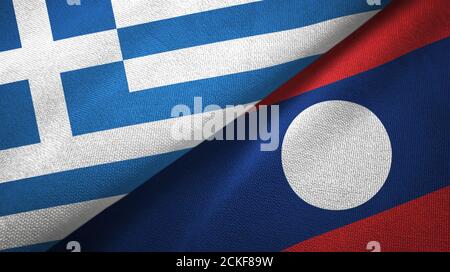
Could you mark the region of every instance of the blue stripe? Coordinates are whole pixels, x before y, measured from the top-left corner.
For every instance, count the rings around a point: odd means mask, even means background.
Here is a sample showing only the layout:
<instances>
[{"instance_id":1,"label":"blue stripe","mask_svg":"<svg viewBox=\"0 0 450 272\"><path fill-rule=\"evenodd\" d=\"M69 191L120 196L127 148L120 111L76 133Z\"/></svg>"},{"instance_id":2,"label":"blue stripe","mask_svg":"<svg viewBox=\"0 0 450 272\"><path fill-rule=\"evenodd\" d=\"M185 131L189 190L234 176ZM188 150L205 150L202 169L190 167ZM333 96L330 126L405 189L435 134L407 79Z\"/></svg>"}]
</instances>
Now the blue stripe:
<instances>
[{"instance_id":1,"label":"blue stripe","mask_svg":"<svg viewBox=\"0 0 450 272\"><path fill-rule=\"evenodd\" d=\"M335 100L345 100L357 103L370 109L384 124L392 144L392 163L389 175L383 187L371 200L356 208L339 211L324 210L312 206L301 200L290 187L283 173L280 150L272 152L260 152L260 141L215 141L203 143L126 197L76 231L54 249L61 250L67 241L74 240L81 242L84 251L278 251L317 235L370 216L450 185L448 140L450 136L448 121L450 94L449 90L450 82L450 60L447 56L450 43L450 38L417 50L380 67L293 98L280 104L280 132L283 136L292 121L301 112L310 106L322 101Z\"/></svg>"},{"instance_id":2,"label":"blue stripe","mask_svg":"<svg viewBox=\"0 0 450 272\"><path fill-rule=\"evenodd\" d=\"M80 5L69 5L66 0L46 0L46 4L51 25L52 32L54 40L58 40L68 38L104 31L116 28L112 6L110 0L85 0L80 2Z\"/></svg>"},{"instance_id":3,"label":"blue stripe","mask_svg":"<svg viewBox=\"0 0 450 272\"><path fill-rule=\"evenodd\" d=\"M286 0L282 1L276 0L267 0L259 2L184 16L119 29L118 32L124 59L128 59L177 49L227 40L279 31L296 28L347 15L379 9L389 2L384 0L382 6L369 6L366 1L330 0Z\"/></svg>"},{"instance_id":4,"label":"blue stripe","mask_svg":"<svg viewBox=\"0 0 450 272\"><path fill-rule=\"evenodd\" d=\"M0 38L1 36L0 43L0 52L12 49L21 48L21 43L19 35L17 23L16 23L14 10L12 0L2 0L0 3Z\"/></svg>"},{"instance_id":5,"label":"blue stripe","mask_svg":"<svg viewBox=\"0 0 450 272\"><path fill-rule=\"evenodd\" d=\"M125 194L130 192L147 180L152 176L187 152L189 150L183 150L175 152L119 162L90 167L25 179L17 181L0 184L0 216L61 205L107 197Z\"/></svg>"},{"instance_id":6,"label":"blue stripe","mask_svg":"<svg viewBox=\"0 0 450 272\"><path fill-rule=\"evenodd\" d=\"M19 81L17 82L1 85L0 86L0 150L37 143L39 143L40 139L37 125L35 117L35 113L32 101L31 93L28 81Z\"/></svg>"},{"instance_id":7,"label":"blue stripe","mask_svg":"<svg viewBox=\"0 0 450 272\"><path fill-rule=\"evenodd\" d=\"M121 62L64 73L61 75L73 134L77 135L142 123L161 120L170 118L171 110L175 105L184 104L193 107L194 96L202 97L204 105L213 104L221 106L243 104L262 99L318 57L314 56L296 61L259 70L196 81L183 83L136 92L129 93L123 63Z\"/></svg>"}]
</instances>

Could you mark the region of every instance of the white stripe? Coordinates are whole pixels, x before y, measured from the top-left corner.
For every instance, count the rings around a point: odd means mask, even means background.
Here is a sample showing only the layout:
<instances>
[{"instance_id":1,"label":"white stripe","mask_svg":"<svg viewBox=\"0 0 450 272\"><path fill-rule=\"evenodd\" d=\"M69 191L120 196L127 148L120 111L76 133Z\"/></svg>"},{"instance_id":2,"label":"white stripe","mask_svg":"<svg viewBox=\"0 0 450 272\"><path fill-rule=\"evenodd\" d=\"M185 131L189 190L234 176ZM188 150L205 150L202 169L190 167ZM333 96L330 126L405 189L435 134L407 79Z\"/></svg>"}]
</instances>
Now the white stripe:
<instances>
[{"instance_id":1,"label":"white stripe","mask_svg":"<svg viewBox=\"0 0 450 272\"><path fill-rule=\"evenodd\" d=\"M53 142L36 144L0 151L0 184L16 180L64 171L102 164L137 158L180 150L193 147L200 143L200 140L192 141L186 141L173 139L171 130L174 124L191 124L191 122L202 124L213 118L222 118L213 111L205 113L169 119L93 133L67 138L56 138ZM234 108L229 108L225 110L233 112Z\"/></svg>"},{"instance_id":2,"label":"white stripe","mask_svg":"<svg viewBox=\"0 0 450 272\"><path fill-rule=\"evenodd\" d=\"M337 18L301 28L215 43L156 54L124 61L130 91L138 91L167 85L227 75L270 67L314 55L323 54L351 33L378 12L372 11ZM152 75L145 77L141 75Z\"/></svg>"},{"instance_id":3,"label":"white stripe","mask_svg":"<svg viewBox=\"0 0 450 272\"><path fill-rule=\"evenodd\" d=\"M123 197L123 196L112 197L89 201L43 209L0 217L0 250L53 241L61 240L88 221L103 210Z\"/></svg>"},{"instance_id":4,"label":"white stripe","mask_svg":"<svg viewBox=\"0 0 450 272\"><path fill-rule=\"evenodd\" d=\"M171 18L186 15L217 9L224 8L232 6L261 1L262 0L182 0L154 0L150 1L146 0L135 0L131 2L130 0L111 0L117 27L120 28Z\"/></svg>"},{"instance_id":5,"label":"white stripe","mask_svg":"<svg viewBox=\"0 0 450 272\"><path fill-rule=\"evenodd\" d=\"M43 43L48 43L52 42L52 33L45 0L36 0L32 1L26 0L14 0L13 3L22 47L28 47L41 45Z\"/></svg>"}]
</instances>

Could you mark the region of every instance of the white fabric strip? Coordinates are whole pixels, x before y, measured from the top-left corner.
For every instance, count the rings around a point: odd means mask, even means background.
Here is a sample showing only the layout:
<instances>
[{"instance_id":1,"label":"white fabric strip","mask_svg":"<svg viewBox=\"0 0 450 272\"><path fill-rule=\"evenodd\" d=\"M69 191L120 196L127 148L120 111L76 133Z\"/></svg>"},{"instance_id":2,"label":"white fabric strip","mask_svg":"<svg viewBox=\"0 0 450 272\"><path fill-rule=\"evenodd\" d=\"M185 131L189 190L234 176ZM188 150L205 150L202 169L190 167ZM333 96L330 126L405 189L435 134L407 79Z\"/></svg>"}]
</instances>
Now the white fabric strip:
<instances>
[{"instance_id":1,"label":"white fabric strip","mask_svg":"<svg viewBox=\"0 0 450 272\"><path fill-rule=\"evenodd\" d=\"M117 196L72 204L37 210L0 217L0 250L19 247L46 242L61 240L81 226L103 210L123 197L123 196Z\"/></svg>"},{"instance_id":2,"label":"white fabric strip","mask_svg":"<svg viewBox=\"0 0 450 272\"><path fill-rule=\"evenodd\" d=\"M146 0L136 0L132 1L128 0L112 0L112 4L117 27L121 28L146 23L175 17L197 13L244 4L261 1L262 0L182 0L154 0L150 1Z\"/></svg>"},{"instance_id":3,"label":"white fabric strip","mask_svg":"<svg viewBox=\"0 0 450 272\"><path fill-rule=\"evenodd\" d=\"M130 91L137 91L174 84L250 71L269 67L311 56L321 54L327 51L355 30L374 15L378 11L372 11L342 17L300 28L220 42L177 50L131 59L124 61Z\"/></svg>"}]
</instances>

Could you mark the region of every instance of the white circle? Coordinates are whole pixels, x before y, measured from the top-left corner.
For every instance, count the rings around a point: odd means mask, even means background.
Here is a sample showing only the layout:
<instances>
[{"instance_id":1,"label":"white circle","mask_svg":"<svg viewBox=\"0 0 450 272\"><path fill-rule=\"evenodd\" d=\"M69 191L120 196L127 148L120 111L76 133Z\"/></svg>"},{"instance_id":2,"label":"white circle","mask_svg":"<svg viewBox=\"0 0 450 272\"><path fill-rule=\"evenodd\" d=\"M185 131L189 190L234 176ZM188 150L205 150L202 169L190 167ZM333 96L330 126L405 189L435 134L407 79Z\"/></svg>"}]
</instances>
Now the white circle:
<instances>
[{"instance_id":1,"label":"white circle","mask_svg":"<svg viewBox=\"0 0 450 272\"><path fill-rule=\"evenodd\" d=\"M389 173L391 164L392 154L390 139L382 123L369 109L354 103L336 100L323 102L314 105L301 112L292 122L286 132L282 145L281 159L284 172L288 182L297 195L309 204L323 209L334 210L343 210L353 208L370 200L382 187Z\"/></svg>"}]
</instances>

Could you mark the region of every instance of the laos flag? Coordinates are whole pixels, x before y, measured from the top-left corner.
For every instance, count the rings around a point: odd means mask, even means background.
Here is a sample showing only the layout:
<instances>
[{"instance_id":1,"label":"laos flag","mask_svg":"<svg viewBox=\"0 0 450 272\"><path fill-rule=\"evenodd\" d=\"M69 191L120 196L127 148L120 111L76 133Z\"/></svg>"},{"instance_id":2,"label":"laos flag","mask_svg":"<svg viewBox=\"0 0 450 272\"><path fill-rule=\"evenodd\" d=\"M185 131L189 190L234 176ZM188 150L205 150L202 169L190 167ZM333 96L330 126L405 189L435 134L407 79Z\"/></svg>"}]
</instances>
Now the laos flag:
<instances>
[{"instance_id":1,"label":"laos flag","mask_svg":"<svg viewBox=\"0 0 450 272\"><path fill-rule=\"evenodd\" d=\"M450 145L450 38L449 3L445 0L427 1L395 1L350 36L236 120L156 175L120 201L110 207L55 246L53 250L65 250L69 241L78 241L83 251L450 251Z\"/></svg>"}]
</instances>

